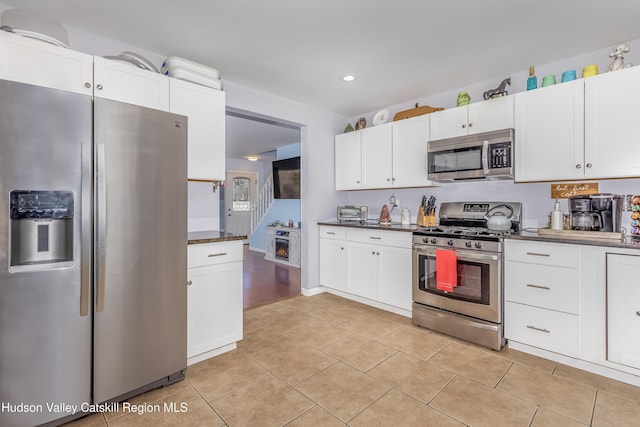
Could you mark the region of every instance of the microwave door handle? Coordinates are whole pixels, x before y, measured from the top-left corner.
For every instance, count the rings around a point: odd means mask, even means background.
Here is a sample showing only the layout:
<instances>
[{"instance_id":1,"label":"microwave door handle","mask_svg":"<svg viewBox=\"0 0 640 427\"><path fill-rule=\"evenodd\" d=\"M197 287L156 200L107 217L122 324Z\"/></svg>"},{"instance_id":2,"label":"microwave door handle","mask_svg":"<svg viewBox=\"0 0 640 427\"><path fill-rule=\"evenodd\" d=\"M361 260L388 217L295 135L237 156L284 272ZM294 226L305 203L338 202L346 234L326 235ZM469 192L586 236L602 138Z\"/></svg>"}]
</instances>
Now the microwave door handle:
<instances>
[{"instance_id":1,"label":"microwave door handle","mask_svg":"<svg viewBox=\"0 0 640 427\"><path fill-rule=\"evenodd\" d=\"M484 175L489 175L488 155L489 141L485 140L483 143L482 152L482 163Z\"/></svg>"}]
</instances>

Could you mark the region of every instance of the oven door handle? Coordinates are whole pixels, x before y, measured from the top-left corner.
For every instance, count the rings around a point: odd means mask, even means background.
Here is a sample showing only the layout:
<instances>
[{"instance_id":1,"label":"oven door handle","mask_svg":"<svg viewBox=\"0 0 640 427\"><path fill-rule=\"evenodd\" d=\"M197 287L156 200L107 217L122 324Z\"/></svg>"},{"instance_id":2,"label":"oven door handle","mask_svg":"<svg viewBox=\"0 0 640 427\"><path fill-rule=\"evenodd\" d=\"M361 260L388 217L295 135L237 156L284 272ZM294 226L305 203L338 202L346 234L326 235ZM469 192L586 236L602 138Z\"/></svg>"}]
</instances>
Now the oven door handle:
<instances>
[{"instance_id":1,"label":"oven door handle","mask_svg":"<svg viewBox=\"0 0 640 427\"><path fill-rule=\"evenodd\" d=\"M499 258L498 254L492 253L484 253L472 251L458 250L456 248L455 252L458 259L465 261L497 261ZM430 256L435 258L436 254L435 250L431 248L426 249L418 247L413 247L414 251L421 255Z\"/></svg>"}]
</instances>

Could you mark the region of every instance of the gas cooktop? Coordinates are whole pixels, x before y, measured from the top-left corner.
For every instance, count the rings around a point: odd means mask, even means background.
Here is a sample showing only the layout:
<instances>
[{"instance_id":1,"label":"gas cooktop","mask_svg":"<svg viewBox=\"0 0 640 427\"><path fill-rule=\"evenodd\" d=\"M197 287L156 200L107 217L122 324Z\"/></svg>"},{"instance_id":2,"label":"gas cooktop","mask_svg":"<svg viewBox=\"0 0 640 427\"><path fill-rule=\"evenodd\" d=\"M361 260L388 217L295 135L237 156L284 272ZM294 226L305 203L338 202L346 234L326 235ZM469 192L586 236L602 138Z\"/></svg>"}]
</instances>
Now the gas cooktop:
<instances>
[{"instance_id":1,"label":"gas cooktop","mask_svg":"<svg viewBox=\"0 0 640 427\"><path fill-rule=\"evenodd\" d=\"M449 226L437 226L435 227L418 227L415 233L419 234L436 236L441 235L445 236L468 237L478 236L499 237L512 234L513 230L500 231L490 230L488 228L480 227Z\"/></svg>"}]
</instances>

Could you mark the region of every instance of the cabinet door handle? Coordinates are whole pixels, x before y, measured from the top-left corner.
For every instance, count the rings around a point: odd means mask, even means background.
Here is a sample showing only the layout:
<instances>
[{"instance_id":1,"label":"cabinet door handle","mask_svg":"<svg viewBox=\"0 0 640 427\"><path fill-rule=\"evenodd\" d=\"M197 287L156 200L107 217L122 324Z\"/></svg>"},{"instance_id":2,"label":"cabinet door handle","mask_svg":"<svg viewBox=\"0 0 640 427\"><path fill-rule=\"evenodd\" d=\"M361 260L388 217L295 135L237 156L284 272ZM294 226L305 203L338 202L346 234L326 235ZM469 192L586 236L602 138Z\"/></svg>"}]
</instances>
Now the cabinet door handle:
<instances>
[{"instance_id":1,"label":"cabinet door handle","mask_svg":"<svg viewBox=\"0 0 640 427\"><path fill-rule=\"evenodd\" d=\"M191 286L192 285L192 281L190 280L188 280L187 283L188 286Z\"/></svg>"},{"instance_id":2,"label":"cabinet door handle","mask_svg":"<svg viewBox=\"0 0 640 427\"><path fill-rule=\"evenodd\" d=\"M532 256L537 256L548 257L551 255L549 254L542 253L530 252L526 252L526 254Z\"/></svg>"},{"instance_id":3,"label":"cabinet door handle","mask_svg":"<svg viewBox=\"0 0 640 427\"><path fill-rule=\"evenodd\" d=\"M582 165L580 164L576 164L576 169L581 169Z\"/></svg>"},{"instance_id":4,"label":"cabinet door handle","mask_svg":"<svg viewBox=\"0 0 640 427\"><path fill-rule=\"evenodd\" d=\"M587 168L591 168L592 167L592 163L587 163L586 166Z\"/></svg>"},{"instance_id":5,"label":"cabinet door handle","mask_svg":"<svg viewBox=\"0 0 640 427\"><path fill-rule=\"evenodd\" d=\"M525 286L535 288L541 289L548 290L552 289L550 287L546 286L532 284L528 284Z\"/></svg>"},{"instance_id":6,"label":"cabinet door handle","mask_svg":"<svg viewBox=\"0 0 640 427\"><path fill-rule=\"evenodd\" d=\"M472 122L471 124L470 122L468 125L469 128L473 126Z\"/></svg>"},{"instance_id":7,"label":"cabinet door handle","mask_svg":"<svg viewBox=\"0 0 640 427\"><path fill-rule=\"evenodd\" d=\"M341 250L344 250L344 247L341 247Z\"/></svg>"},{"instance_id":8,"label":"cabinet door handle","mask_svg":"<svg viewBox=\"0 0 640 427\"><path fill-rule=\"evenodd\" d=\"M465 129L466 128L466 124L462 124L462 128Z\"/></svg>"},{"instance_id":9,"label":"cabinet door handle","mask_svg":"<svg viewBox=\"0 0 640 427\"><path fill-rule=\"evenodd\" d=\"M542 332L546 333L550 333L551 332L547 329L541 328L536 327L532 325L527 325L526 327L530 329L531 329Z\"/></svg>"},{"instance_id":10,"label":"cabinet door handle","mask_svg":"<svg viewBox=\"0 0 640 427\"><path fill-rule=\"evenodd\" d=\"M215 257L222 256L226 256L227 254L226 252L222 252L222 253L209 254L208 257Z\"/></svg>"},{"instance_id":11,"label":"cabinet door handle","mask_svg":"<svg viewBox=\"0 0 640 427\"><path fill-rule=\"evenodd\" d=\"M370 236L370 239L379 240L381 240L381 237L378 237Z\"/></svg>"},{"instance_id":12,"label":"cabinet door handle","mask_svg":"<svg viewBox=\"0 0 640 427\"><path fill-rule=\"evenodd\" d=\"M95 87L99 90L102 90L103 89L103 85L99 84Z\"/></svg>"},{"instance_id":13,"label":"cabinet door handle","mask_svg":"<svg viewBox=\"0 0 640 427\"><path fill-rule=\"evenodd\" d=\"M389 178L387 178L387 182L391 181L391 179Z\"/></svg>"},{"instance_id":14,"label":"cabinet door handle","mask_svg":"<svg viewBox=\"0 0 640 427\"><path fill-rule=\"evenodd\" d=\"M358 180L355 182L358 184L360 184L360 181Z\"/></svg>"},{"instance_id":15,"label":"cabinet door handle","mask_svg":"<svg viewBox=\"0 0 640 427\"><path fill-rule=\"evenodd\" d=\"M85 82L84 86L86 87L84 88L89 88L91 87L91 83L87 82Z\"/></svg>"},{"instance_id":16,"label":"cabinet door handle","mask_svg":"<svg viewBox=\"0 0 640 427\"><path fill-rule=\"evenodd\" d=\"M637 314L635 315L640 316L640 310L635 313Z\"/></svg>"}]
</instances>

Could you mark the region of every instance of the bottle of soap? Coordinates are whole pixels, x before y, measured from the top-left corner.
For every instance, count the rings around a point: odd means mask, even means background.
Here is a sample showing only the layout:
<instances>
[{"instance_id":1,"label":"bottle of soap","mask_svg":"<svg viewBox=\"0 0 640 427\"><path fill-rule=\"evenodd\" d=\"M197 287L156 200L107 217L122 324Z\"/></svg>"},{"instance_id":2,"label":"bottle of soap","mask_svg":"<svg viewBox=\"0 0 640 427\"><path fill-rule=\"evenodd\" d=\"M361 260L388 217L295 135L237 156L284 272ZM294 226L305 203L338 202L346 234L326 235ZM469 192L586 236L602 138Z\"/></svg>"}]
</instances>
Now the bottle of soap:
<instances>
[{"instance_id":1,"label":"bottle of soap","mask_svg":"<svg viewBox=\"0 0 640 427\"><path fill-rule=\"evenodd\" d=\"M533 66L532 65L529 69L529 77L527 80L527 90L537 89L537 77L533 74L535 74L535 71Z\"/></svg>"},{"instance_id":2,"label":"bottle of soap","mask_svg":"<svg viewBox=\"0 0 640 427\"><path fill-rule=\"evenodd\" d=\"M564 214L560 207L561 206L556 198L553 211L551 213L551 230L564 230Z\"/></svg>"}]
</instances>

